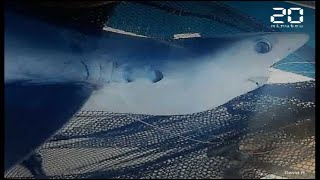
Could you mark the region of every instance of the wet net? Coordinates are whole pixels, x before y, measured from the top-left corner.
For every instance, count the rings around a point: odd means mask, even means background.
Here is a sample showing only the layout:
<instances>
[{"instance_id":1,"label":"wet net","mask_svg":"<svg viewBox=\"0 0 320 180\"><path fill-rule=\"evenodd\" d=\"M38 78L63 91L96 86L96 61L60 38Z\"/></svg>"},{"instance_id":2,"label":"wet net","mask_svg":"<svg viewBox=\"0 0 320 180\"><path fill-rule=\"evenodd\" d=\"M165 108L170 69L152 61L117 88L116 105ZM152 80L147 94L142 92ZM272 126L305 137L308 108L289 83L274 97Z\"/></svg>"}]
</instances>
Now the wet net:
<instances>
[{"instance_id":1,"label":"wet net","mask_svg":"<svg viewBox=\"0 0 320 180\"><path fill-rule=\"evenodd\" d=\"M50 178L54 179L65 178L140 178L144 179L153 178L182 178L186 179L203 178L315 178L315 81L281 84L267 84L253 91L238 97L219 107L206 111L187 115L165 116L158 116L112 113L108 112L80 110L69 122L26 159L6 172L5 177L10 178ZM216 36L220 33L250 32L259 31L274 31L256 20L220 2L122 2L117 5L112 16L105 25L111 27L134 33L152 37L173 38L174 34L190 32L200 32L204 36ZM314 62L314 58L306 60L303 54L308 51L314 54L314 49L306 45L293 55L301 62L306 61Z\"/></svg>"},{"instance_id":2,"label":"wet net","mask_svg":"<svg viewBox=\"0 0 320 180\"><path fill-rule=\"evenodd\" d=\"M315 173L315 140L314 125L315 121L314 98L315 82L306 82L302 83L265 85L259 89L236 98L221 107L196 114L173 116L154 116L127 114L121 114L93 111L80 111L57 133L24 162L7 172L6 177L37 178L43 177L50 178L219 178L223 177L246 178L273 178L277 177L298 178L313 178Z\"/></svg>"}]
</instances>

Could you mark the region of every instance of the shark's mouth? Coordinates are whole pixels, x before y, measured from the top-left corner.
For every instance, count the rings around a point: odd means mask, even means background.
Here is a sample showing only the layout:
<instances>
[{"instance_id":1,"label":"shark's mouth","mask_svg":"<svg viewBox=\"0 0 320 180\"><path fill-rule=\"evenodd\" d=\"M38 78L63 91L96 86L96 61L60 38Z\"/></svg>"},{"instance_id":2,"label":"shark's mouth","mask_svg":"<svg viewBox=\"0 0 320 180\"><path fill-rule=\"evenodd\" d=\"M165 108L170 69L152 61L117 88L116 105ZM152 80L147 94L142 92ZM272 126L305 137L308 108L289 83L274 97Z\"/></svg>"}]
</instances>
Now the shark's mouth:
<instances>
[{"instance_id":1,"label":"shark's mouth","mask_svg":"<svg viewBox=\"0 0 320 180\"><path fill-rule=\"evenodd\" d=\"M259 88L260 87L267 83L267 82L269 78L269 76L256 76L258 77L249 78L248 81L249 81L256 84Z\"/></svg>"}]
</instances>

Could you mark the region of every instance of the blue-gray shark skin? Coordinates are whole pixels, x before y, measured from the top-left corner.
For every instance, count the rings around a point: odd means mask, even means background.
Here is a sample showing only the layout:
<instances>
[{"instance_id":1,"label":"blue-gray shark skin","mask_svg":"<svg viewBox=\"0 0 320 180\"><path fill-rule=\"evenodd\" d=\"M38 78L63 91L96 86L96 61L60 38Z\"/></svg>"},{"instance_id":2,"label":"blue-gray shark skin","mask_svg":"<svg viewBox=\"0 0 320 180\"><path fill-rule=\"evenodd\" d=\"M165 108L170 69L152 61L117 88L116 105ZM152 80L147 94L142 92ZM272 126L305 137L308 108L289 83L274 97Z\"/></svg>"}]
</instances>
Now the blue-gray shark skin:
<instances>
[{"instance_id":1,"label":"blue-gray shark skin","mask_svg":"<svg viewBox=\"0 0 320 180\"><path fill-rule=\"evenodd\" d=\"M84 83L89 84L96 88L89 99L84 105L83 109L101 110L120 113L129 113L159 115L186 114L194 113L211 109L221 105L240 95L247 93L263 85L268 79L270 66L295 51L308 41L309 35L302 33L278 33L268 32L239 34L213 38L200 38L169 40L163 40L130 36L108 32L105 32L101 35L82 35L75 31L68 29L48 24L44 22L26 17L20 17L12 13L6 13L5 32L5 83L18 81L37 84L56 83Z\"/></svg>"}]
</instances>

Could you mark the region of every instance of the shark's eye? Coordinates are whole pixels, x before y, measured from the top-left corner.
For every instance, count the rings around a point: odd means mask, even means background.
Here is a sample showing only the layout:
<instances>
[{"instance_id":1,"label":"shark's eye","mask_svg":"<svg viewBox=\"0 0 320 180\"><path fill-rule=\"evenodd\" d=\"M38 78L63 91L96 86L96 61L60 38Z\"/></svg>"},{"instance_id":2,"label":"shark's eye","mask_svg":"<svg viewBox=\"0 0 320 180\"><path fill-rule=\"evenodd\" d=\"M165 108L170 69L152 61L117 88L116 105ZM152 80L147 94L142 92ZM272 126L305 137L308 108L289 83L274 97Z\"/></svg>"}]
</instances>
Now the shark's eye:
<instances>
[{"instance_id":1,"label":"shark's eye","mask_svg":"<svg viewBox=\"0 0 320 180\"><path fill-rule=\"evenodd\" d=\"M265 40L261 40L257 42L255 46L255 49L257 53L262 53L262 54L270 52L272 47L271 48L271 44L267 41Z\"/></svg>"}]
</instances>

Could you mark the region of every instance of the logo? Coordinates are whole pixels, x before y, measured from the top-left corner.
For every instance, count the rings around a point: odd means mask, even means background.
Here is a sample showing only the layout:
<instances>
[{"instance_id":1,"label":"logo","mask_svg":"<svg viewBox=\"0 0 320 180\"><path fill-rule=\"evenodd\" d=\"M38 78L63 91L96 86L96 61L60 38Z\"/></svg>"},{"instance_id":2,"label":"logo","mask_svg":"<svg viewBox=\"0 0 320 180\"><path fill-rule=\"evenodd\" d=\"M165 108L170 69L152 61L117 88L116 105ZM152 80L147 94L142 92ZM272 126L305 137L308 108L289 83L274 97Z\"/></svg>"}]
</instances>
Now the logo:
<instances>
[{"instance_id":1,"label":"logo","mask_svg":"<svg viewBox=\"0 0 320 180\"><path fill-rule=\"evenodd\" d=\"M302 8L296 7L291 8L287 9L280 7L276 7L272 9L279 12L270 16L270 22L272 23L271 28L303 28L303 26L302 24L304 19L303 14L304 12Z\"/></svg>"}]
</instances>

